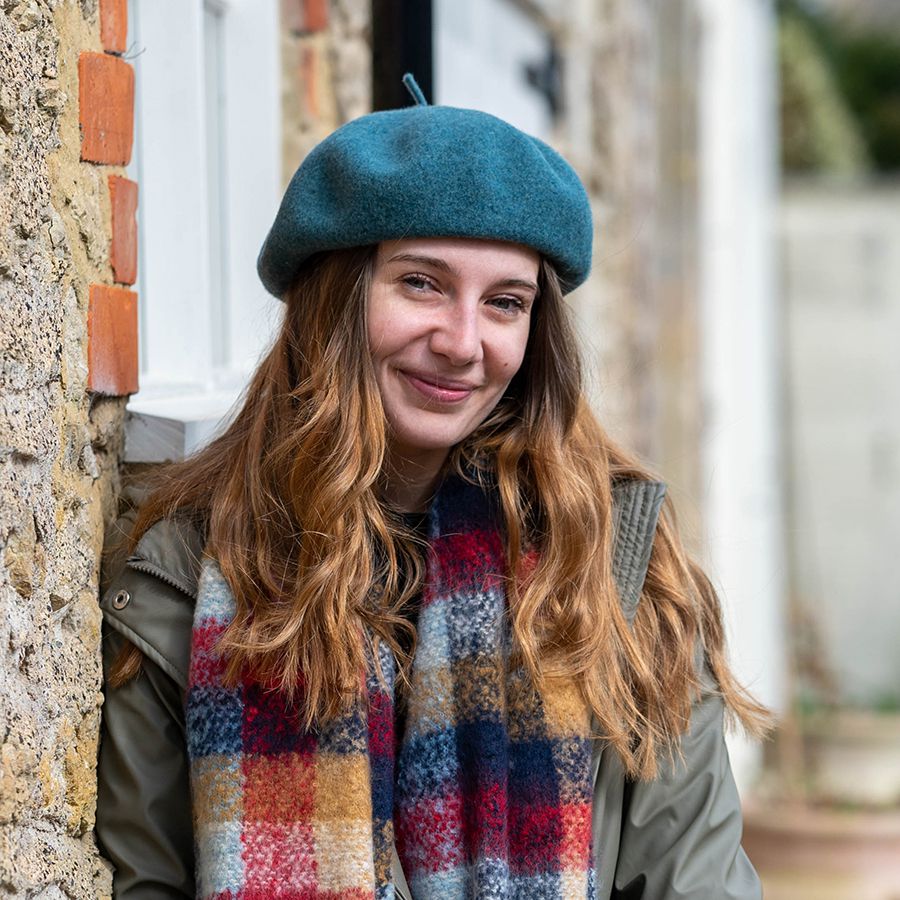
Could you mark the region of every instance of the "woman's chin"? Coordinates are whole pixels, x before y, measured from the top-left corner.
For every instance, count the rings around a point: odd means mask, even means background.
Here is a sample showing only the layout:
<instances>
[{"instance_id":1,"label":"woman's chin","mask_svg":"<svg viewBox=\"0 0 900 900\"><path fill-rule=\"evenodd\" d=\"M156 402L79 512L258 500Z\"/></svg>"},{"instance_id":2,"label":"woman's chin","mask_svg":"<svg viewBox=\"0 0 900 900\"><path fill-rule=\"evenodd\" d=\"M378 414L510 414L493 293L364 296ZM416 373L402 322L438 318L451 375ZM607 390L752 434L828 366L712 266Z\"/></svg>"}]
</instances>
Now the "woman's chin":
<instances>
[{"instance_id":1,"label":"woman's chin","mask_svg":"<svg viewBox=\"0 0 900 900\"><path fill-rule=\"evenodd\" d=\"M424 454L447 453L470 434L478 424L469 416L457 416L423 410L404 410L399 414L393 414L388 407L386 410L390 440L395 447L405 449L417 455Z\"/></svg>"}]
</instances>

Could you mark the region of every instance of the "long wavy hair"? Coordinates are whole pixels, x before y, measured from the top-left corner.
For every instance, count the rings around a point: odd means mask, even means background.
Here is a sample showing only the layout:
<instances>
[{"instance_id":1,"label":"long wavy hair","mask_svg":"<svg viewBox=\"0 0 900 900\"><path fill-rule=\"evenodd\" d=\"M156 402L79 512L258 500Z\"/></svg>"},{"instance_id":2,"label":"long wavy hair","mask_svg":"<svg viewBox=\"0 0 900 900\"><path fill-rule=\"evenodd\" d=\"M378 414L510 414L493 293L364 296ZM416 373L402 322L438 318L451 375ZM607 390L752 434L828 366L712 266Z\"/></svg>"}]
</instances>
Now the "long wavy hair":
<instances>
[{"instance_id":1,"label":"long wavy hair","mask_svg":"<svg viewBox=\"0 0 900 900\"><path fill-rule=\"evenodd\" d=\"M237 614L220 641L232 680L247 670L295 699L302 683L302 711L307 727L334 717L360 692L370 635L391 645L406 679L415 632L402 610L421 588L424 575L421 542L381 500L389 434L367 347L366 312L376 247L364 247L325 253L310 262L286 297L282 330L250 382L237 415L224 433L194 456L157 472L153 491L140 510L131 535L132 547L153 523L165 517L187 517L205 532L208 552L216 557L237 601ZM602 734L632 777L653 778L662 755L676 753L701 683L696 656L700 647L728 709L751 733L765 728L767 712L737 684L727 664L720 606L711 583L681 546L669 500L664 504L634 624L624 618L612 571L613 529L612 484L618 479L652 479L652 473L608 438L585 402L577 344L557 275L544 260L524 364L487 420L452 452L448 463L463 471L489 471L498 491L506 528L509 572L520 572L524 547L536 548L537 564L526 579L510 578L508 594L513 643L518 658L537 687L552 678L574 679Z\"/></svg>"}]
</instances>

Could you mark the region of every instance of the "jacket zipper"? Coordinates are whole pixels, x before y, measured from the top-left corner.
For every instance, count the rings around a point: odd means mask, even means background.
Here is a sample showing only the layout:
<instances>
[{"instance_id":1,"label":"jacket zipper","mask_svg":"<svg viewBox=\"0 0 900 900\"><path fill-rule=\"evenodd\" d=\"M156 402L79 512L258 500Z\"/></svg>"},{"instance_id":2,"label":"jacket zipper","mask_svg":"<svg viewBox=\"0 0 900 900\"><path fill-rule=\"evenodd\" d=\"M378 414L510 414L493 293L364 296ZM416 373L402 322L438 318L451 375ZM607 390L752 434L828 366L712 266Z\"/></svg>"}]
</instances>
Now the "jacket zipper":
<instances>
[{"instance_id":1,"label":"jacket zipper","mask_svg":"<svg viewBox=\"0 0 900 900\"><path fill-rule=\"evenodd\" d=\"M127 568L154 576L166 584L177 589L196 603L197 599L196 594L189 591L180 583L172 578L165 570L145 560L137 559L130 559L126 561Z\"/></svg>"}]
</instances>

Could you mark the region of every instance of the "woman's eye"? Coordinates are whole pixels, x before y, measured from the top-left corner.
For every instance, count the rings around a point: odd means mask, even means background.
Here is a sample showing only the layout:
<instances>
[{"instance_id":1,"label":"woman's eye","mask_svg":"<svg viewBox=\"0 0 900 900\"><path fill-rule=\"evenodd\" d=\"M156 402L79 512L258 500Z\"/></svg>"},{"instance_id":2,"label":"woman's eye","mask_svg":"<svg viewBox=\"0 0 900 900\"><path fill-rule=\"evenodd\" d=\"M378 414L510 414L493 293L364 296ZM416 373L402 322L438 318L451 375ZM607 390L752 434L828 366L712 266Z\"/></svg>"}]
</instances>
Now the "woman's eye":
<instances>
[{"instance_id":1,"label":"woman's eye","mask_svg":"<svg viewBox=\"0 0 900 900\"><path fill-rule=\"evenodd\" d=\"M495 298L491 301L494 306L506 312L515 312L525 310L525 302L520 298L512 296L501 296Z\"/></svg>"},{"instance_id":2,"label":"woman's eye","mask_svg":"<svg viewBox=\"0 0 900 900\"><path fill-rule=\"evenodd\" d=\"M433 286L432 282L424 276L415 274L406 276L402 279L403 283L408 286L417 291L424 291L432 288Z\"/></svg>"}]
</instances>

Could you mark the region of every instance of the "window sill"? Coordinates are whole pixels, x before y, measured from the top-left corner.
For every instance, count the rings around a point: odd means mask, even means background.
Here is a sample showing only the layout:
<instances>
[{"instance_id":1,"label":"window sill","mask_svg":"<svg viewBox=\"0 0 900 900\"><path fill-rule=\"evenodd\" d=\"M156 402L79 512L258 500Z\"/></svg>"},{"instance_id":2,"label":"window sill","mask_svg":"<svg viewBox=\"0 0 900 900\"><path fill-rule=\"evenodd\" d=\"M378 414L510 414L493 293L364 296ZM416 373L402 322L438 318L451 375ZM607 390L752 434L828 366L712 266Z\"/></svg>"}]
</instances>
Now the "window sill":
<instances>
[{"instance_id":1,"label":"window sill","mask_svg":"<svg viewBox=\"0 0 900 900\"><path fill-rule=\"evenodd\" d=\"M225 390L199 391L148 397L137 394L128 402L125 430L125 447L124 462L129 463L153 463L182 460L209 442L230 420L237 408L236 403L240 396L240 387Z\"/></svg>"}]
</instances>

